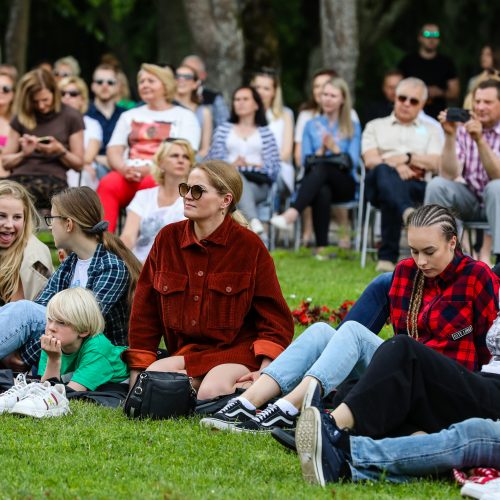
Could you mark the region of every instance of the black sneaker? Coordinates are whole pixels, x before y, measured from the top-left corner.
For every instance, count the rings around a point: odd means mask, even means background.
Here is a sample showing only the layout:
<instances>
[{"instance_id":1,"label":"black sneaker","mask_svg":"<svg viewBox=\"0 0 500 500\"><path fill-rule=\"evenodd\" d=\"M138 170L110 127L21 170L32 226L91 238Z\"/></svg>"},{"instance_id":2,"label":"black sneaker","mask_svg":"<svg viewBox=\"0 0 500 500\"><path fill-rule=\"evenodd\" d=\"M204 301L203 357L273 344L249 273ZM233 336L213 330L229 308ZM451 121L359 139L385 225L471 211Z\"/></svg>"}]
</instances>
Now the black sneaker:
<instances>
[{"instance_id":1,"label":"black sneaker","mask_svg":"<svg viewBox=\"0 0 500 500\"><path fill-rule=\"evenodd\" d=\"M200 424L203 427L208 427L223 430L232 430L236 424L242 423L252 419L256 414L256 410L250 410L244 406L242 402L238 399L232 399L218 412L212 416L201 419Z\"/></svg>"},{"instance_id":2,"label":"black sneaker","mask_svg":"<svg viewBox=\"0 0 500 500\"><path fill-rule=\"evenodd\" d=\"M278 427L285 428L294 428L297 415L291 415L287 412L282 411L279 406L270 403L266 408L251 419L237 425L233 429L235 432L269 432L274 428Z\"/></svg>"},{"instance_id":3,"label":"black sneaker","mask_svg":"<svg viewBox=\"0 0 500 500\"><path fill-rule=\"evenodd\" d=\"M271 430L271 435L276 441L289 450L296 453L297 451L295 439L295 430L288 430L277 427Z\"/></svg>"},{"instance_id":4,"label":"black sneaker","mask_svg":"<svg viewBox=\"0 0 500 500\"><path fill-rule=\"evenodd\" d=\"M348 465L345 453L334 445L340 437L341 432L336 426L333 420L326 413L322 413L315 407L311 406L304 409L298 420L296 432L296 444L303 476L306 481L323 486L330 482L337 482Z\"/></svg>"}]
</instances>

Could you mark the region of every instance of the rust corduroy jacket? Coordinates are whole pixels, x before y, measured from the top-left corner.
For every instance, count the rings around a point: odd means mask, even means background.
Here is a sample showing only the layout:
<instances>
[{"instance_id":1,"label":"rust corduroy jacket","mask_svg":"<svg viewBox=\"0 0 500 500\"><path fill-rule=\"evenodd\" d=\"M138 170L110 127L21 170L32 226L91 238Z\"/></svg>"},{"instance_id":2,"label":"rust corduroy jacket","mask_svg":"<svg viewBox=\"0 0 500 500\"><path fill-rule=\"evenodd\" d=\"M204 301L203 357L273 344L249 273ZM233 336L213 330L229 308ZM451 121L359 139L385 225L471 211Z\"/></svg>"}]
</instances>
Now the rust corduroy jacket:
<instances>
[{"instance_id":1,"label":"rust corduroy jacket","mask_svg":"<svg viewBox=\"0 0 500 500\"><path fill-rule=\"evenodd\" d=\"M168 225L159 234L146 261L139 280L132 309L129 333L130 348L122 354L131 369L144 369L156 360L156 352L162 335L170 355L184 355L187 374L194 377L202 376L215 366L226 363L243 364L253 371L259 369L262 355L274 359L290 344L293 336L293 323L291 314L282 294L272 259L259 237L230 218L226 217L223 223L206 240L198 241L195 236L192 221L187 220Z\"/></svg>"}]
</instances>

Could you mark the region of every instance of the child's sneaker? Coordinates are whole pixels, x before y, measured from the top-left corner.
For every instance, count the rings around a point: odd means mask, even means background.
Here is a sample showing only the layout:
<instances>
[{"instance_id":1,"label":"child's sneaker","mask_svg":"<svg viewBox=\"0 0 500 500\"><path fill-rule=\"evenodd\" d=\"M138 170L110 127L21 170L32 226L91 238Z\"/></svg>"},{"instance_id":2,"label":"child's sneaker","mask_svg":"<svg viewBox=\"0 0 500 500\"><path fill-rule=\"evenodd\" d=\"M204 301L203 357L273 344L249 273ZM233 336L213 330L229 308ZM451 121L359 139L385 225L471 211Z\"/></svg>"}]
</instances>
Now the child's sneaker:
<instances>
[{"instance_id":1,"label":"child's sneaker","mask_svg":"<svg viewBox=\"0 0 500 500\"><path fill-rule=\"evenodd\" d=\"M5 392L0 395L0 414L13 411L12 409L16 403L26 396L26 395L35 383L28 383L26 380L26 374L20 373L16 378L12 387Z\"/></svg>"},{"instance_id":2,"label":"child's sneaker","mask_svg":"<svg viewBox=\"0 0 500 500\"><path fill-rule=\"evenodd\" d=\"M52 417L66 415L69 411L69 403L66 394L65 386L62 384L58 384L51 386L50 382L46 381L33 387L23 399L16 403L11 411L11 413L39 418Z\"/></svg>"}]
</instances>

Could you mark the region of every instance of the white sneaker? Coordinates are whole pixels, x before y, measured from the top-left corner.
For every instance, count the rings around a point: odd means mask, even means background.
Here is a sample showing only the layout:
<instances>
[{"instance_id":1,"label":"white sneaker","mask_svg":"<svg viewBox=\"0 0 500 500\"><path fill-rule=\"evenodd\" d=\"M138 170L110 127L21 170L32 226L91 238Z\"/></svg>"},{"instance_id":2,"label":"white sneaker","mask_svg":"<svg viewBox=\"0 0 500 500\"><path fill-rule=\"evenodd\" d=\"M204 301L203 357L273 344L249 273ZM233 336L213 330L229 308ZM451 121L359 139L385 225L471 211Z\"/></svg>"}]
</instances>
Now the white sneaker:
<instances>
[{"instance_id":1,"label":"white sneaker","mask_svg":"<svg viewBox=\"0 0 500 500\"><path fill-rule=\"evenodd\" d=\"M31 388L27 395L23 399L16 403L10 413L22 415L31 416L38 418L61 416L69 413L69 402L66 396L65 386L62 384L58 384L51 386L50 382L46 381Z\"/></svg>"},{"instance_id":2,"label":"white sneaker","mask_svg":"<svg viewBox=\"0 0 500 500\"><path fill-rule=\"evenodd\" d=\"M26 395L35 383L28 383L26 380L26 374L20 373L16 378L12 387L5 392L0 395L0 414L13 411L12 409L16 403L26 396Z\"/></svg>"},{"instance_id":3,"label":"white sneaker","mask_svg":"<svg viewBox=\"0 0 500 500\"><path fill-rule=\"evenodd\" d=\"M289 233L293 233L294 229L294 224L292 223L288 223L283 215L274 215L270 220L271 224L278 229Z\"/></svg>"},{"instance_id":4,"label":"white sneaker","mask_svg":"<svg viewBox=\"0 0 500 500\"><path fill-rule=\"evenodd\" d=\"M255 218L253 218L252 220L251 218L249 225L250 225L250 229L257 234L262 234L264 231L264 227L259 219Z\"/></svg>"},{"instance_id":5,"label":"white sneaker","mask_svg":"<svg viewBox=\"0 0 500 500\"><path fill-rule=\"evenodd\" d=\"M491 500L500 498L500 479L493 479L483 484L471 482L466 482L464 486L461 489L461 495L476 498L483 500Z\"/></svg>"}]
</instances>

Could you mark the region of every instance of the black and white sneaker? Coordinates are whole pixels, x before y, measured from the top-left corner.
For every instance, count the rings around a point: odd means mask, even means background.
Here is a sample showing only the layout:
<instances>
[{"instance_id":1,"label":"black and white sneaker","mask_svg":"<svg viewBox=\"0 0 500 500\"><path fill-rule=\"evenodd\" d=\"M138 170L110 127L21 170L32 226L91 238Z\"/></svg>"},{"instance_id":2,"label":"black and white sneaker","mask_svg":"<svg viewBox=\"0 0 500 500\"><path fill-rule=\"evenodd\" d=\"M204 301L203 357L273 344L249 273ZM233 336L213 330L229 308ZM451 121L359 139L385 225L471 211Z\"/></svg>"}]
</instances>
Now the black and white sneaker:
<instances>
[{"instance_id":1,"label":"black and white sneaker","mask_svg":"<svg viewBox=\"0 0 500 500\"><path fill-rule=\"evenodd\" d=\"M287 429L294 428L297 415L291 415L287 412L283 411L280 407L274 404L269 404L264 410L260 412L254 417L252 419L234 426L233 431L238 432L269 432L274 428L278 427Z\"/></svg>"},{"instance_id":2,"label":"black and white sneaker","mask_svg":"<svg viewBox=\"0 0 500 500\"><path fill-rule=\"evenodd\" d=\"M256 414L256 410L251 410L245 407L243 403L238 399L234 398L229 401L227 405L222 408L221 410L210 417L203 418L200 422L200 426L222 430L232 430L236 425L252 419Z\"/></svg>"}]
</instances>

